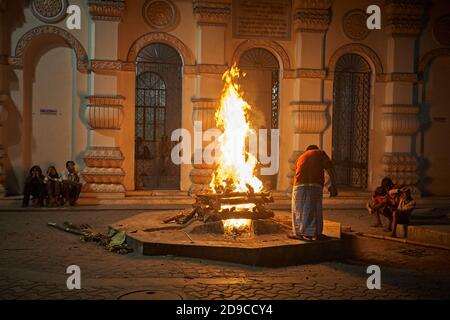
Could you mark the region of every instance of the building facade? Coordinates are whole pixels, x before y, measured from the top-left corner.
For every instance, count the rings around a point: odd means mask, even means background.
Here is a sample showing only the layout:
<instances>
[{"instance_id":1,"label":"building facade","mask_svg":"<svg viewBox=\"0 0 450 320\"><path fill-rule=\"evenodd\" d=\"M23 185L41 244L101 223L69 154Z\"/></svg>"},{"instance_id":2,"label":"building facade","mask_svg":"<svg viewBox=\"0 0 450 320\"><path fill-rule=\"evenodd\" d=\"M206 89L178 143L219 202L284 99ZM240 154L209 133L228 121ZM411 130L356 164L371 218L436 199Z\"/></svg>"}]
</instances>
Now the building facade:
<instances>
[{"instance_id":1,"label":"building facade","mask_svg":"<svg viewBox=\"0 0 450 320\"><path fill-rule=\"evenodd\" d=\"M160 189L167 190L196 191L204 189L211 179L212 167L206 164L184 164L177 166L170 161L171 150L176 143L170 140L172 131L182 127L194 133L194 121L202 121L203 130L214 126L214 113L221 95L223 71L235 63L247 74L241 83L245 98L253 105L251 119L256 128L280 129L279 171L276 175L263 177L265 185L272 190L286 191L291 187L294 161L309 144L317 144L333 158L339 186L353 190L373 190L384 176L391 176L396 183L414 186L415 193L423 195L450 195L450 151L446 144L450 138L450 32L450 6L448 1L402 0L218 0L149 0L103 1L97 0L9 1L1 0L0 68L1 134L0 138L1 184L5 195L20 194L28 170L34 163L46 167L53 163L62 171L66 160L74 159L84 175L84 195L95 197L123 196L128 192ZM366 8L377 4L381 9L381 29L368 30ZM68 21L73 14L66 10L71 4L80 8L80 29L68 29Z\"/></svg>"}]
</instances>

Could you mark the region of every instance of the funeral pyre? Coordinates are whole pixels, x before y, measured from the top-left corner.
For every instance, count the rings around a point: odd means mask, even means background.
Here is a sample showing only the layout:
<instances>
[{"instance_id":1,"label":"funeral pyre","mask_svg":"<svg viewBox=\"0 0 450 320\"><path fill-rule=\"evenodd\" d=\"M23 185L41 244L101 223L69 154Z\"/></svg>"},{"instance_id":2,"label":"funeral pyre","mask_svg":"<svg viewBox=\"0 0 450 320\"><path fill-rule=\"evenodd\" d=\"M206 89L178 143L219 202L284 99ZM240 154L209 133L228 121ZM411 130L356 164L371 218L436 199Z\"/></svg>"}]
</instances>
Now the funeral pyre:
<instances>
[{"instance_id":1,"label":"funeral pyre","mask_svg":"<svg viewBox=\"0 0 450 320\"><path fill-rule=\"evenodd\" d=\"M263 190L263 182L254 174L258 163L256 156L247 150L249 136L252 132L249 114L251 107L243 98L238 82L241 75L238 67L234 66L223 73L224 86L219 106L215 114L216 126L223 131L217 140L219 150L216 161L216 167L211 180L208 191L196 195L196 202L191 209L186 210L178 215L165 220L164 222L176 221L181 224L187 224L195 220L201 220L205 222L222 221L224 233L234 236L251 231L253 221L260 219L267 219L274 216L273 211L266 208L266 204L274 201L269 193Z\"/></svg>"}]
</instances>

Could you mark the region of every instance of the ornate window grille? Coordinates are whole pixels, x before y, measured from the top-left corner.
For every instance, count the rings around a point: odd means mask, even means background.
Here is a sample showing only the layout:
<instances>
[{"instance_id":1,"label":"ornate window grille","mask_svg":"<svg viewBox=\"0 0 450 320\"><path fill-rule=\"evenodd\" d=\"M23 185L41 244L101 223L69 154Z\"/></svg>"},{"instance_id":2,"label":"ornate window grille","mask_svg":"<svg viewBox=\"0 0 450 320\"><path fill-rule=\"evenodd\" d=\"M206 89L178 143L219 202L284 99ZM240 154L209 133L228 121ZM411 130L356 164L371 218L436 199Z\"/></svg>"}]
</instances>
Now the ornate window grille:
<instances>
[{"instance_id":1,"label":"ornate window grille","mask_svg":"<svg viewBox=\"0 0 450 320\"><path fill-rule=\"evenodd\" d=\"M365 189L367 186L368 162L369 136L370 98L370 88L371 70L369 64L360 56L356 54L345 54L337 62L334 78L333 119L332 156L337 183L338 185Z\"/></svg>"},{"instance_id":2,"label":"ornate window grille","mask_svg":"<svg viewBox=\"0 0 450 320\"><path fill-rule=\"evenodd\" d=\"M181 57L175 49L165 44L155 43L144 47L138 54L136 64L136 88L135 131L135 189L178 189L180 181L180 168L172 163L169 156L174 143L170 141L172 131L181 127L181 96L182 62Z\"/></svg>"}]
</instances>

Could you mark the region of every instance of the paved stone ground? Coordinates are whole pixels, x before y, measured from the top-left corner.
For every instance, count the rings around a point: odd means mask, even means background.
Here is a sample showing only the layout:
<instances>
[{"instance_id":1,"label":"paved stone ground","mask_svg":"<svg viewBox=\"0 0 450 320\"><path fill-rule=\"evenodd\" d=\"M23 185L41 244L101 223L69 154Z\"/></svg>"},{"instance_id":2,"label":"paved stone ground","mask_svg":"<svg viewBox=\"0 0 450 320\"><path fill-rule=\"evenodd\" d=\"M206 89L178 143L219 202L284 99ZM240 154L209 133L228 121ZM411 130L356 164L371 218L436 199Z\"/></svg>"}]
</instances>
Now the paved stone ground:
<instances>
[{"instance_id":1,"label":"paved stone ground","mask_svg":"<svg viewBox=\"0 0 450 320\"><path fill-rule=\"evenodd\" d=\"M59 222L88 223L97 230L105 232L109 224L133 215L140 211L85 211L71 212L66 210L50 211L44 210L36 212L0 212L0 299L116 299L132 292L143 293L132 297L186 299L450 299L450 255L448 251L407 245L386 241L373 241L365 247L364 255L358 260L323 263L273 269L253 267L201 260L170 257L141 257L134 253L124 256L108 252L92 243L81 243L77 236L46 227L49 221ZM366 267L374 262L381 266L382 290L368 290L366 286ZM69 291L66 287L66 268L73 263L81 267L82 289ZM335 210L325 214L338 220L339 215L362 215L363 211L344 210L340 212Z\"/></svg>"}]
</instances>

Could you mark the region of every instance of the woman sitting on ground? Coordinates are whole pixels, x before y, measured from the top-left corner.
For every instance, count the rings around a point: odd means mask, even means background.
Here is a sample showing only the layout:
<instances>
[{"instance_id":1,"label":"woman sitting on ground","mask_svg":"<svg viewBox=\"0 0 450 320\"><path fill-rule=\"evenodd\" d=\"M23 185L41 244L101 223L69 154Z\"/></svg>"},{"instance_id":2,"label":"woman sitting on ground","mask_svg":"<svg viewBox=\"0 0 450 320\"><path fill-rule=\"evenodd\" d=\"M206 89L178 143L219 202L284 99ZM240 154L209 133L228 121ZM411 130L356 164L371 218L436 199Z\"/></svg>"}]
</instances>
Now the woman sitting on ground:
<instances>
[{"instance_id":1,"label":"woman sitting on ground","mask_svg":"<svg viewBox=\"0 0 450 320\"><path fill-rule=\"evenodd\" d=\"M80 180L80 177L75 167L75 162L70 160L66 162L66 168L63 172L62 176L63 180L63 190L64 196L68 203L73 207L76 203L77 199L78 199L82 188L82 184Z\"/></svg>"},{"instance_id":2,"label":"woman sitting on ground","mask_svg":"<svg viewBox=\"0 0 450 320\"><path fill-rule=\"evenodd\" d=\"M45 178L40 167L35 164L30 170L25 182L24 190L23 195L22 207L28 207L30 198L32 195L32 200L33 206L43 206L43 200L45 196L45 189L44 180Z\"/></svg>"},{"instance_id":3,"label":"woman sitting on ground","mask_svg":"<svg viewBox=\"0 0 450 320\"><path fill-rule=\"evenodd\" d=\"M48 198L47 206L52 207L61 205L61 200L62 180L55 167L54 166L50 166L47 171L47 176L46 176L44 181L46 185L47 194Z\"/></svg>"}]
</instances>

